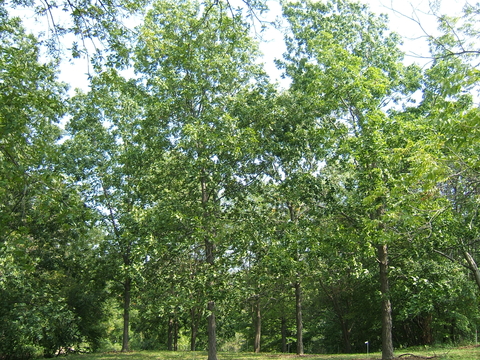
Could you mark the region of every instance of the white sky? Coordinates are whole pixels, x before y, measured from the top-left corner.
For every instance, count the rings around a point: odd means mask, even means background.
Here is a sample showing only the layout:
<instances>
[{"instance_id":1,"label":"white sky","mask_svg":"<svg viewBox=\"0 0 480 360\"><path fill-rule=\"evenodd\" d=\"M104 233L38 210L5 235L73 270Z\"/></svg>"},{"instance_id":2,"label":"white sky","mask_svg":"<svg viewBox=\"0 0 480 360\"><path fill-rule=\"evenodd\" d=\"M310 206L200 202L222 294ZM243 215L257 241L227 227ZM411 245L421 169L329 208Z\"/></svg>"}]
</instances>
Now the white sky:
<instances>
[{"instance_id":1,"label":"white sky","mask_svg":"<svg viewBox=\"0 0 480 360\"><path fill-rule=\"evenodd\" d=\"M409 0L358 0L364 3L368 4L373 12L387 14L390 21L390 28L401 35L404 40L403 50L406 54L405 63L417 62L421 65L425 65L427 61L415 55L429 55L422 30L416 23L405 16L417 18L428 33L435 34L437 28L435 17L431 15L430 4L433 3L439 5L439 13L454 16L460 14L466 0L418 0L414 2ZM281 58L285 48L282 40L283 36L278 30L270 29L263 36L267 41L261 44L261 49L264 54L264 60L267 70L272 78L281 82L280 73L273 64L274 59ZM72 89L78 87L84 89L88 89L88 82L85 74L89 71L86 60L77 60L70 63L64 62L61 66L61 80L71 84ZM282 14L278 0L269 0L268 4L271 12L267 20L271 20ZM32 25L29 17L23 14L25 26Z\"/></svg>"},{"instance_id":2,"label":"white sky","mask_svg":"<svg viewBox=\"0 0 480 360\"><path fill-rule=\"evenodd\" d=\"M367 4L374 13L381 14L379 13L387 14L389 19L390 29L398 33L402 36L404 42L402 49L406 55L404 63L409 64L415 62L421 66L428 65L429 60L421 57L428 57L428 49L425 37L424 30L433 35L437 33L437 25L435 16L432 15L430 4L434 3L439 6L438 13L453 16L460 15L466 0L418 0L414 2L407 0L357 0L363 3ZM268 71L271 76L281 82L281 73L272 66L274 58L281 58L285 48L282 43L275 40L282 37L279 31L273 30L269 30L265 37L270 41L261 45ZM276 15L281 13L280 7L277 0L269 0L269 6ZM407 17L415 18L421 22L423 28Z\"/></svg>"},{"instance_id":3,"label":"white sky","mask_svg":"<svg viewBox=\"0 0 480 360\"><path fill-rule=\"evenodd\" d=\"M406 62L423 62L417 55L424 56L428 55L428 49L426 46L424 29L429 34L433 35L437 33L437 25L436 18L432 13L432 9L430 5L438 6L438 14L446 14L450 16L460 16L463 8L467 1L463 0L418 0L414 2L406 0L359 0L369 5L374 12L379 13L386 13L389 18L391 31L392 30L402 35L404 42L403 49L406 55ZM408 17L419 20L423 28L410 19Z\"/></svg>"}]
</instances>

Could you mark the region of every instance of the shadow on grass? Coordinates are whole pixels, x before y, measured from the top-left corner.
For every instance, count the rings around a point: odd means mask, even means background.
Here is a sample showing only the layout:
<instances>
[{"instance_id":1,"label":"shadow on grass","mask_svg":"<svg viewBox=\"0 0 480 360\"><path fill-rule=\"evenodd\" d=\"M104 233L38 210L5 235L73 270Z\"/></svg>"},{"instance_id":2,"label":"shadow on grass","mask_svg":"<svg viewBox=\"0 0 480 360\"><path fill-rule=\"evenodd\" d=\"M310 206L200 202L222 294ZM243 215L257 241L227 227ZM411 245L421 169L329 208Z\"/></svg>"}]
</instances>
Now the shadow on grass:
<instances>
[{"instance_id":1,"label":"shadow on grass","mask_svg":"<svg viewBox=\"0 0 480 360\"><path fill-rule=\"evenodd\" d=\"M164 351L137 351L128 353L114 352L76 355L70 356L74 360L207 360L207 353L199 351L195 352L185 351L172 352ZM219 352L217 356L218 360L290 360L294 359L317 360L380 360L382 355L378 353L364 354L321 355L309 355L299 356L292 354L268 353L255 354L253 353L233 353ZM470 346L458 348L445 348L418 350L397 350L395 354L397 360L423 360L427 359L456 360L480 360L480 347L476 346Z\"/></svg>"}]
</instances>

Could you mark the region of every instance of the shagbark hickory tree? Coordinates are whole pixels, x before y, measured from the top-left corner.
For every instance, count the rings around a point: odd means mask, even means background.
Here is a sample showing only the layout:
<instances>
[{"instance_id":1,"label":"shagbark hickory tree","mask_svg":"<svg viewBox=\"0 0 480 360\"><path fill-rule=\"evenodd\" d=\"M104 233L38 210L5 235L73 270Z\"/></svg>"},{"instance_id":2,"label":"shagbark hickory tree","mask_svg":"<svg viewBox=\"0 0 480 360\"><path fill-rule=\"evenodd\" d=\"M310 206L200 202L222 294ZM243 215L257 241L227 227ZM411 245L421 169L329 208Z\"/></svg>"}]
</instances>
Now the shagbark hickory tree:
<instances>
[{"instance_id":1,"label":"shagbark hickory tree","mask_svg":"<svg viewBox=\"0 0 480 360\"><path fill-rule=\"evenodd\" d=\"M256 44L249 36L248 27L238 14L233 14L223 6L206 7L199 3L186 1L176 2L160 1L153 4L138 31L138 41L134 51L135 70L148 96L149 105L148 116L144 124L145 134L155 134L156 138L149 145L149 150L155 159L149 173L157 190L153 197L153 207L150 212L154 219L169 216L182 224L184 241L188 241L189 254L202 264L195 280L203 283L204 306L208 312L208 359L216 359L216 304L222 295L229 265L224 263L228 256L226 240L231 229L229 210L233 199L249 180L255 160L251 150L255 143L250 129L241 127L240 122L231 110L238 100L238 95L247 88L258 86L264 77L261 69L256 63ZM168 174L175 174L175 181L163 177Z\"/></svg>"},{"instance_id":2,"label":"shagbark hickory tree","mask_svg":"<svg viewBox=\"0 0 480 360\"><path fill-rule=\"evenodd\" d=\"M389 292L388 269L388 247L398 241L395 220L401 210L398 206L408 195L408 185L405 180L412 164L405 160L402 148L405 144L398 143L395 132L389 124L392 120L383 110L385 104L399 94L410 90L407 80L413 78L408 74L415 69L405 69L401 62L402 55L398 48L399 37L387 31L385 19L369 12L365 5L341 1L329 1L325 3L296 2L283 9L290 26L291 33L286 39L288 51L282 64L286 73L292 80L291 90L301 95L308 94L311 104L311 110L317 118L317 123L325 126L329 125L331 130L325 142L335 145L327 152L326 169L340 167L345 174L351 174L351 178L343 185L349 187L350 197L338 204L338 210L352 201L354 206L357 230L375 251L379 267L380 289L382 296L382 359L393 359L392 326L392 311ZM399 152L391 151L398 146ZM416 179L412 179L414 187Z\"/></svg>"},{"instance_id":3,"label":"shagbark hickory tree","mask_svg":"<svg viewBox=\"0 0 480 360\"><path fill-rule=\"evenodd\" d=\"M38 13L49 18L57 11L69 13L70 20L65 29L53 23L51 43L40 43L23 31L19 22L0 12L0 262L0 358L30 353L41 348L48 356L60 349L88 343L94 349L104 340L105 298L120 299L122 350L129 350L129 337L151 340L135 346L177 348L183 336L189 336L192 351L208 343L209 359L216 359L217 341L247 333L256 350L295 347L299 354L314 350L337 351L341 338L345 352L359 349L367 332L380 344L379 324L383 321L383 359L393 358L392 323L445 326L430 311L437 298L446 308L452 300L465 328L473 324L462 311L462 294L473 295L472 288L462 289L469 273L455 274L461 266L445 266L445 258L461 260L479 284L478 257L478 111L470 94L478 82L477 51L458 35L478 36L472 21L479 7L468 7L464 25L455 28L456 19L440 18L444 35L431 42L435 61L426 74L420 107L402 102L417 89L419 70L402 66L398 37L387 30L385 18L374 15L363 5L340 0L284 3L287 53L278 63L292 83L282 92L264 76L248 24L230 1L35 1L11 0L1 6L39 5ZM80 44L72 46L73 57L83 54L82 40L95 39L103 51L89 54L94 66L89 90L72 95L65 139L57 143L62 130L55 124L65 112L65 87L55 80L55 66L39 63L40 46L45 44L53 50L65 33L73 33ZM374 301L379 316L355 320ZM135 28L126 29L123 19L135 12ZM264 1L246 1L250 10L261 10ZM424 330L418 341L433 341L434 332ZM392 320L391 299L404 302L395 307L397 318ZM389 266L391 250L396 253L394 269ZM407 340L411 333L404 329L401 338ZM437 287L424 280L432 276Z\"/></svg>"},{"instance_id":4,"label":"shagbark hickory tree","mask_svg":"<svg viewBox=\"0 0 480 360\"><path fill-rule=\"evenodd\" d=\"M72 98L70 110L72 116L66 127L70 137L63 143L65 157L65 171L75 178L88 206L97 212L100 219L98 226L105 232L105 239L101 246L111 270L110 276L121 288L123 306L123 330L122 351L129 351L130 306L132 294L135 288L135 282L144 260L149 238L144 236L140 224L145 204L139 185L142 178L142 170L145 166L141 141L137 129L143 117L142 97L139 89L133 81L127 81L114 70L109 70L91 79L91 90L87 93L79 92Z\"/></svg>"},{"instance_id":5,"label":"shagbark hickory tree","mask_svg":"<svg viewBox=\"0 0 480 360\"><path fill-rule=\"evenodd\" d=\"M479 5L466 5L462 17L438 16L440 36L430 38L430 50L433 61L431 67L426 72L423 99L419 109L432 134L431 142L436 145L437 152L438 192L432 194L448 200L448 204L445 208L445 220L437 224L448 240L435 250L446 258L464 265L471 273L478 287L480 288L480 272L477 265L478 255L478 176L479 165L477 157L478 149L478 122L479 114L474 94L479 90L478 58L480 54L478 50L478 27Z\"/></svg>"}]
</instances>

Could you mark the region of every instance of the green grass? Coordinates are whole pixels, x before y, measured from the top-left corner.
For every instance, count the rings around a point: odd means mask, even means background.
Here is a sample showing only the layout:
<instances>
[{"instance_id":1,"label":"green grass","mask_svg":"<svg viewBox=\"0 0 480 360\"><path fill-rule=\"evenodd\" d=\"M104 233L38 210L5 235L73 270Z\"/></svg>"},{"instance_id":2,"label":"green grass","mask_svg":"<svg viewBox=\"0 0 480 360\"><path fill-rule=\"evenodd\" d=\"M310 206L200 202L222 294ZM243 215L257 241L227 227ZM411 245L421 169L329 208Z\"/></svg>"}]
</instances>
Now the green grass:
<instances>
[{"instance_id":1,"label":"green grass","mask_svg":"<svg viewBox=\"0 0 480 360\"><path fill-rule=\"evenodd\" d=\"M176 360L206 360L207 356L206 352L192 352L144 351L137 352L122 353L116 352L75 355L68 358L74 360ZM447 360L480 360L480 347L469 346L471 347L451 348L409 349L395 350L395 356L400 356L400 360L424 359L429 358ZM298 356L291 354L285 354L265 353L261 354L243 353L218 352L218 360L254 360L297 359L304 358L308 360L376 360L381 359L381 354L377 353L366 354L338 355L310 355ZM414 357L405 354L412 354L418 357Z\"/></svg>"}]
</instances>

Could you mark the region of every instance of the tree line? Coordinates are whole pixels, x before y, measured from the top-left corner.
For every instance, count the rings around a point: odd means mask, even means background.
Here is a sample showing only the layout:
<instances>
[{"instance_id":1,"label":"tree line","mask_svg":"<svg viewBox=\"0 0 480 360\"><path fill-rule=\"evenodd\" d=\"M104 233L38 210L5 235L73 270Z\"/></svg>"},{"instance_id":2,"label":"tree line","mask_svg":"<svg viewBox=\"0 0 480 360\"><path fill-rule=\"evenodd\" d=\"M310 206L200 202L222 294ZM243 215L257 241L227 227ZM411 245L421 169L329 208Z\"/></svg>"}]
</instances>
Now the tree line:
<instances>
[{"instance_id":1,"label":"tree line","mask_svg":"<svg viewBox=\"0 0 480 360\"><path fill-rule=\"evenodd\" d=\"M392 359L396 347L473 341L480 318L478 299L480 272L478 268L479 144L477 18L480 7L467 5L461 17L437 16L440 35L428 39L431 61L428 66L404 65L400 36L389 30L387 17L372 13L366 5L346 0L282 2L285 55L276 62L290 84L285 88L270 80L260 59L261 44L254 32L267 5L262 1L247 1L239 8L231 1L94 1L84 0L27 2L17 0L2 2L0 14L0 182L0 359L18 359L111 348L129 349L208 350L208 360L216 360L216 350L277 351L302 353L363 352L367 341L371 349L382 349L382 359ZM88 90L70 91L58 78L59 61L87 55L92 67ZM36 13L50 23L50 36L32 36L10 9L34 5ZM55 21L56 10L69 15L67 26ZM75 38L68 50L62 48L66 34ZM133 18L137 26L124 25Z\"/></svg>"}]
</instances>

